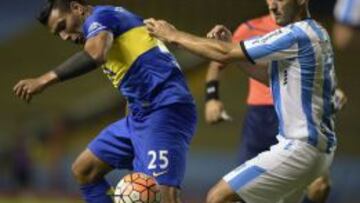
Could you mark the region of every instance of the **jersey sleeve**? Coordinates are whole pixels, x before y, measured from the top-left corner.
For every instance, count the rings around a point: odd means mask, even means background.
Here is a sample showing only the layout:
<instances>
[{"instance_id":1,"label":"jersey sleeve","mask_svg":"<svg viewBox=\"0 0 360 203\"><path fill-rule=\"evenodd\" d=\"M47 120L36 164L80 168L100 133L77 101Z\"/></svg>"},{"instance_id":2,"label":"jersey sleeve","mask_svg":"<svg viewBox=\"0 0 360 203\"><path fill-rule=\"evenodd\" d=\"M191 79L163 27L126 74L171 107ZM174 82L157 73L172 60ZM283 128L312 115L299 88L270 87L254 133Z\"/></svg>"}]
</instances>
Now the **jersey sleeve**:
<instances>
[{"instance_id":1,"label":"jersey sleeve","mask_svg":"<svg viewBox=\"0 0 360 203\"><path fill-rule=\"evenodd\" d=\"M99 33L103 31L107 31L113 33L115 37L116 37L127 31L132 28L139 26L144 24L141 18L135 15L120 7L115 8L109 9L110 8L96 10L96 12L87 19L84 25L84 32L86 39L88 39L95 36Z\"/></svg>"},{"instance_id":2,"label":"jersey sleeve","mask_svg":"<svg viewBox=\"0 0 360 203\"><path fill-rule=\"evenodd\" d=\"M267 62L279 60L292 58L296 57L298 52L297 45L297 38L291 29L286 27L287 28L282 28L269 33L264 36L242 41L241 40L240 45L244 53L249 60L251 62L255 64L257 62Z\"/></svg>"},{"instance_id":3,"label":"jersey sleeve","mask_svg":"<svg viewBox=\"0 0 360 203\"><path fill-rule=\"evenodd\" d=\"M85 27L84 31L86 39L88 39L95 36L99 33L103 31L108 31L114 34L116 31L116 27L114 26L116 22L116 17L111 12L107 11L103 11L90 16L86 23L87 24Z\"/></svg>"}]
</instances>

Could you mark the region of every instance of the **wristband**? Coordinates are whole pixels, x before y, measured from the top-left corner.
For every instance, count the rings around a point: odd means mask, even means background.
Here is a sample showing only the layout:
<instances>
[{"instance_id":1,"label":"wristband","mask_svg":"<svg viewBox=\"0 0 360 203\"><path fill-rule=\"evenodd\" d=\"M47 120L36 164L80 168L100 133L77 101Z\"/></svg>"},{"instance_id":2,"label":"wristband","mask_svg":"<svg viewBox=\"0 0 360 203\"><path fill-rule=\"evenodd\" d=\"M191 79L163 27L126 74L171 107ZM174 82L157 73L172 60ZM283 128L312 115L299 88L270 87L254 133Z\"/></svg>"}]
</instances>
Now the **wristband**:
<instances>
[{"instance_id":1,"label":"wristband","mask_svg":"<svg viewBox=\"0 0 360 203\"><path fill-rule=\"evenodd\" d=\"M206 83L205 96L205 101L208 101L212 99L218 100L219 98L219 81L217 80L212 80Z\"/></svg>"}]
</instances>

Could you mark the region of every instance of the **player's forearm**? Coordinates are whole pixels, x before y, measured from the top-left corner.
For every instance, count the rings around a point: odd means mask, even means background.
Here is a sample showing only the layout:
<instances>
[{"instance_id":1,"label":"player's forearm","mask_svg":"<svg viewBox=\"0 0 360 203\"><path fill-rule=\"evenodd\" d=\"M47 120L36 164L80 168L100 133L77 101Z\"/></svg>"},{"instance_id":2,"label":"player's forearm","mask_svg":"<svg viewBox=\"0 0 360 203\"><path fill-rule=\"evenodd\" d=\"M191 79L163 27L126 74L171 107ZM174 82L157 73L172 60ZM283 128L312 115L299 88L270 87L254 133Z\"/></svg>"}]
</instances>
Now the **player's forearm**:
<instances>
[{"instance_id":1,"label":"player's forearm","mask_svg":"<svg viewBox=\"0 0 360 203\"><path fill-rule=\"evenodd\" d=\"M62 81L77 77L87 73L95 69L104 63L106 59L107 54L112 46L113 39L113 35L106 31L100 33L96 36L89 39L87 41L84 48L84 51L81 51L75 54L62 64L55 68L54 71L58 77L60 81Z\"/></svg>"},{"instance_id":2,"label":"player's forearm","mask_svg":"<svg viewBox=\"0 0 360 203\"><path fill-rule=\"evenodd\" d=\"M206 77L205 97L205 100L206 102L212 100L219 100L219 77L220 71L223 65L217 62L213 61L209 64L208 71Z\"/></svg>"},{"instance_id":3,"label":"player's forearm","mask_svg":"<svg viewBox=\"0 0 360 203\"><path fill-rule=\"evenodd\" d=\"M199 37L180 31L176 31L169 41L173 43L177 44L193 53L215 61L222 63L230 63L237 60L245 59L244 55L242 51L238 45L230 43L209 39Z\"/></svg>"},{"instance_id":4,"label":"player's forearm","mask_svg":"<svg viewBox=\"0 0 360 203\"><path fill-rule=\"evenodd\" d=\"M54 69L53 71L57 76L60 81L64 81L73 78L80 76L89 72L95 69L100 65L98 61L93 58L85 51L81 51L75 54L63 63Z\"/></svg>"},{"instance_id":5,"label":"player's forearm","mask_svg":"<svg viewBox=\"0 0 360 203\"><path fill-rule=\"evenodd\" d=\"M215 80L219 80L221 70L223 67L224 66L220 63L213 61L209 64L207 71L206 78L207 83L209 81Z\"/></svg>"},{"instance_id":6,"label":"player's forearm","mask_svg":"<svg viewBox=\"0 0 360 203\"><path fill-rule=\"evenodd\" d=\"M46 87L57 83L58 81L59 83L59 79L57 75L54 71L50 71L42 75L37 78L44 87Z\"/></svg>"}]
</instances>

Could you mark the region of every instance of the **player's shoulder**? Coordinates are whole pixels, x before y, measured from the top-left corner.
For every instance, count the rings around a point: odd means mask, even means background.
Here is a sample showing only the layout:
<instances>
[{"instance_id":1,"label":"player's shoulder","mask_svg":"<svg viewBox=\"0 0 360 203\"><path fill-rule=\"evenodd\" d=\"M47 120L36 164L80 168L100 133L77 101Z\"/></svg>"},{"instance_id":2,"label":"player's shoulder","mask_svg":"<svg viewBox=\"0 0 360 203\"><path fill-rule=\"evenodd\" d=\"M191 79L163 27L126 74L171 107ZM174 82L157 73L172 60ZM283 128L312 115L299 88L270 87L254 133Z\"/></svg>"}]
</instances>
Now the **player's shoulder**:
<instances>
[{"instance_id":1,"label":"player's shoulder","mask_svg":"<svg viewBox=\"0 0 360 203\"><path fill-rule=\"evenodd\" d=\"M300 28L304 30L310 28L310 24L313 23L317 23L314 20L310 19L303 19L305 20L298 21L288 25L285 27L290 27L288 28L295 30L293 29Z\"/></svg>"},{"instance_id":2,"label":"player's shoulder","mask_svg":"<svg viewBox=\"0 0 360 203\"><path fill-rule=\"evenodd\" d=\"M107 6L95 6L93 9L93 11L89 18L105 18L118 17L127 18L125 17L131 18L138 17L138 16L126 9L122 7L118 7L106 5Z\"/></svg>"},{"instance_id":3,"label":"player's shoulder","mask_svg":"<svg viewBox=\"0 0 360 203\"><path fill-rule=\"evenodd\" d=\"M143 24L143 19L135 14L129 11L122 7L108 6L95 6L90 16L85 20L83 28L86 35L92 36L92 34L86 34L89 33L96 33L100 30L106 30L111 31L117 36L122 34L135 27L142 26Z\"/></svg>"},{"instance_id":4,"label":"player's shoulder","mask_svg":"<svg viewBox=\"0 0 360 203\"><path fill-rule=\"evenodd\" d=\"M116 7L108 5L101 5L97 6L94 6L93 9L93 13L91 14L95 15L103 12L111 12L115 11L115 9Z\"/></svg>"},{"instance_id":5,"label":"player's shoulder","mask_svg":"<svg viewBox=\"0 0 360 203\"><path fill-rule=\"evenodd\" d=\"M94 22L100 23L104 24L104 22L108 21L109 17L114 15L114 7L110 6L95 6L92 11L90 15L86 18L85 22L85 26L94 24Z\"/></svg>"},{"instance_id":6,"label":"player's shoulder","mask_svg":"<svg viewBox=\"0 0 360 203\"><path fill-rule=\"evenodd\" d=\"M297 38L301 39L305 39L316 40L322 39L327 36L327 32L325 28L316 21L316 20L310 18L300 21L296 22L287 26L294 34Z\"/></svg>"}]
</instances>

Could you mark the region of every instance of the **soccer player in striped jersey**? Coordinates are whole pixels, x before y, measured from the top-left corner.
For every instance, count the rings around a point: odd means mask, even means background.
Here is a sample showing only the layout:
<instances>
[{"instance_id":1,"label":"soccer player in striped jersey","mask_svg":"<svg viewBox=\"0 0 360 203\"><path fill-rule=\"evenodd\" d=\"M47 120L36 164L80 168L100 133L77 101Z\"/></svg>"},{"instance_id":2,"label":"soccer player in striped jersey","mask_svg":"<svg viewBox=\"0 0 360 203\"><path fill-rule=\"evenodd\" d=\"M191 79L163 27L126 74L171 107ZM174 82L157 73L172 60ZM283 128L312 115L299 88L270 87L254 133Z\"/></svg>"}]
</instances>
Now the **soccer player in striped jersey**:
<instances>
[{"instance_id":1,"label":"soccer player in striped jersey","mask_svg":"<svg viewBox=\"0 0 360 203\"><path fill-rule=\"evenodd\" d=\"M193 99L186 84L185 79L175 58L170 54L162 43L149 35L142 18L121 7L105 6L91 6L83 0L53 0L48 2L42 11L38 20L50 29L52 33L68 41L84 44L84 49L53 70L36 78L21 80L14 88L15 94L25 101L29 102L35 94L39 93L50 85L82 75L100 66L115 88L120 91L127 100L130 112L128 116L108 126L97 136L79 156L73 165L73 173L80 187L84 200L89 203L112 203L112 199L107 193L110 188L109 184L105 181L104 176L113 169L127 169L147 174L155 177L160 186L162 203L180 203L179 193L185 172L186 156L196 125L196 111Z\"/></svg>"},{"instance_id":2,"label":"soccer player in striped jersey","mask_svg":"<svg viewBox=\"0 0 360 203\"><path fill-rule=\"evenodd\" d=\"M253 158L262 152L269 150L271 146L277 143L276 135L278 134L278 119L273 104L271 90L264 84L254 79L249 78L249 87L247 101L247 111L244 118L242 133L242 139L240 147L238 164L243 164L244 162ZM205 117L206 121L211 124L215 124L227 120L226 113L223 103L220 98L219 89L220 83L219 78L221 70L226 68L220 63L214 61L209 64L206 78ZM233 34L232 41L239 43L240 41L255 37L261 36L280 27L275 22L274 17L271 14L247 21L239 26ZM317 179L308 187L307 194L302 203L325 203L330 190L330 178L327 174ZM345 95L339 88L336 90L335 107L338 111L343 107L347 100ZM271 0L267 0L267 4L271 4ZM226 40L230 41L230 39L221 39ZM218 33L219 37L222 34ZM258 126L262 126L260 129Z\"/></svg>"},{"instance_id":3,"label":"soccer player in striped jersey","mask_svg":"<svg viewBox=\"0 0 360 203\"><path fill-rule=\"evenodd\" d=\"M300 202L305 187L318 177L326 173L332 162L336 145L336 139L334 127L334 95L336 84L333 53L330 39L325 29L310 17L308 8L309 0L273 0L269 6L270 11L275 18L278 25L283 27L260 37L242 41L240 45L236 43L227 43L198 37L178 30L172 25L163 20L148 19L146 23L151 34L166 42L176 44L194 53L222 63L242 62L247 61L254 64L268 64L269 72L263 67L243 68L251 76L261 81L270 81L274 103L279 122L278 144L272 146L269 150L246 162L225 176L209 193L207 203L220 203L241 201L249 203ZM207 36L212 36L219 32L219 28L215 27ZM231 32L222 27L223 35L231 35Z\"/></svg>"}]
</instances>

